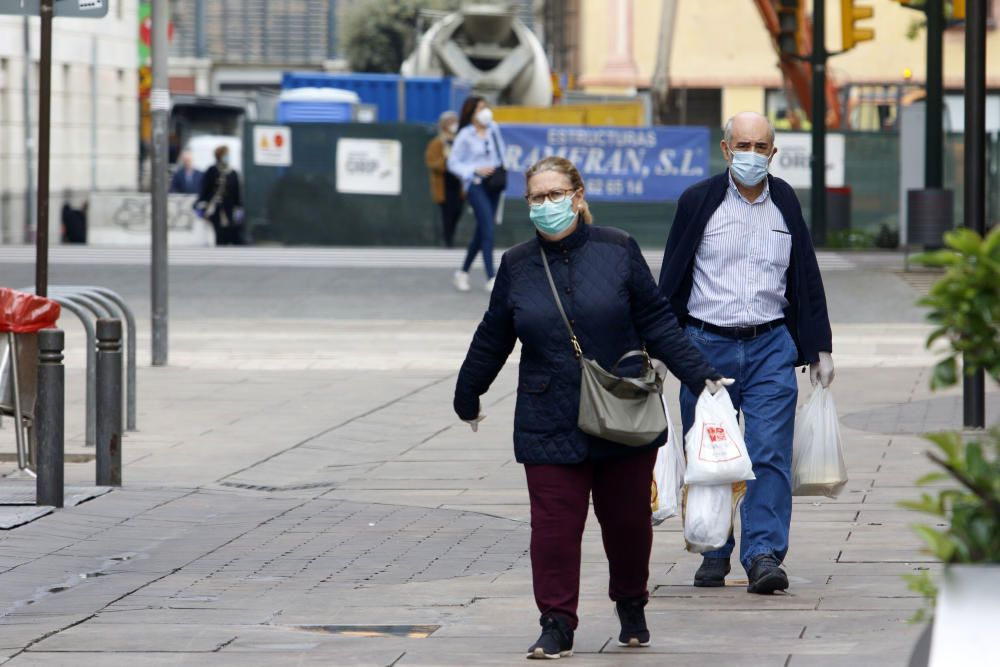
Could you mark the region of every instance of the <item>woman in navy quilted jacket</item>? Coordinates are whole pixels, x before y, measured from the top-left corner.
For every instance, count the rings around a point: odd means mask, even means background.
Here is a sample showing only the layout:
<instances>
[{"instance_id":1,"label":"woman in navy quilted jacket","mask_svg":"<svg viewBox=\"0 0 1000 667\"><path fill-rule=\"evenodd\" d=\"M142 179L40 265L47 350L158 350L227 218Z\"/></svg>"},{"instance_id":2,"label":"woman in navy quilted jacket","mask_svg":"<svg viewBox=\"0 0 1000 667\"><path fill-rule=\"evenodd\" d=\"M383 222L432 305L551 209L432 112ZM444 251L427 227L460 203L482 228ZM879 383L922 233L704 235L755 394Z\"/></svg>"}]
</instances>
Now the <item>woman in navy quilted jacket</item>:
<instances>
[{"instance_id":1,"label":"woman in navy quilted jacket","mask_svg":"<svg viewBox=\"0 0 1000 667\"><path fill-rule=\"evenodd\" d=\"M488 310L476 331L458 378L454 401L455 412L476 431L484 416L479 402L503 366L518 339L522 343L513 437L516 459L525 466L531 509L531 557L534 593L541 616L542 634L529 650L527 658L555 658L571 655L577 619L582 536L592 493L610 569L609 593L621 621L620 646L649 646L650 638L644 614L652 539L650 489L657 449L666 441L666 431L644 447L627 447L586 434L577 427L581 372L569 334L554 301L539 250L544 249L559 296L584 353L609 370L625 352L644 347L697 394L707 386L713 393L726 383L689 343L657 286L635 240L618 229L593 226L580 173L570 161L548 156L526 171L529 212L537 237L511 248L502 258Z\"/></svg>"}]
</instances>

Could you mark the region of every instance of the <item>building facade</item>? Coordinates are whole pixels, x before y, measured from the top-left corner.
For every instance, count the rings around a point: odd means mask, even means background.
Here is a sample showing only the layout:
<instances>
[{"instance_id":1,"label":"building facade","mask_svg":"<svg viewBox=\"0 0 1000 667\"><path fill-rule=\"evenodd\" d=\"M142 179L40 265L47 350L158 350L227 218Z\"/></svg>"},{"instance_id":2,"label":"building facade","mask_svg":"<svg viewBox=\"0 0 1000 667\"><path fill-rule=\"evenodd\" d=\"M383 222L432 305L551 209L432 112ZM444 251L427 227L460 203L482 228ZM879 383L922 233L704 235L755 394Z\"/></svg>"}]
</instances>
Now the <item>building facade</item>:
<instances>
[{"instance_id":1,"label":"building facade","mask_svg":"<svg viewBox=\"0 0 1000 667\"><path fill-rule=\"evenodd\" d=\"M771 38L753 0L706 2L702 0L588 0L580 4L576 79L586 91L600 93L649 89L665 95L660 121L668 123L718 125L726 118L745 108L777 115L787 104ZM857 129L878 129L854 112L862 98L896 94L891 90L923 87L926 77L925 32L915 26L924 14L887 1L858 1L875 8L874 18L858 23L875 29L876 38L829 60L828 73L849 107L849 121L865 126ZM955 129L962 127L960 96L964 86L964 32L960 26L947 30L944 39L944 83L949 96L950 126ZM989 89L1000 89L1000 3L990 2L987 75ZM840 50L840 3L827 1L827 50ZM1000 129L1000 104L992 104L991 128Z\"/></svg>"},{"instance_id":2,"label":"building facade","mask_svg":"<svg viewBox=\"0 0 1000 667\"><path fill-rule=\"evenodd\" d=\"M114 0L107 16L102 19L55 19L53 31L50 230L53 239L59 239L60 209L66 201L78 209L92 190L134 190L137 186L138 145L137 62L137 0ZM34 233L27 204L28 168L26 155L24 74L28 72L31 152L36 154L37 138L39 51L39 19L29 19L29 56L25 57L24 20L16 16L0 16L0 243L20 243L31 239ZM37 175L37 153L30 168Z\"/></svg>"}]
</instances>

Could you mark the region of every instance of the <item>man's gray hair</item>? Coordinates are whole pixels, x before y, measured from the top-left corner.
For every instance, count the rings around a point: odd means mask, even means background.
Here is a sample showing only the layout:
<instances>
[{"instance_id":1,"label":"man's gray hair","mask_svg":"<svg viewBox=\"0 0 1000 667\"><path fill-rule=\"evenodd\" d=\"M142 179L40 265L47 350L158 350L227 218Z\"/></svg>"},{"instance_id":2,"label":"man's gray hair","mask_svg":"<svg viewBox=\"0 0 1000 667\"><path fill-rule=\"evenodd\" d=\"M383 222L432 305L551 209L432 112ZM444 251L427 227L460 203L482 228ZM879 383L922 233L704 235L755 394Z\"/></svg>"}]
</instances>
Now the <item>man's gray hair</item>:
<instances>
[{"instance_id":1,"label":"man's gray hair","mask_svg":"<svg viewBox=\"0 0 1000 667\"><path fill-rule=\"evenodd\" d=\"M728 146L731 143L732 135L732 128L736 115L728 119L724 127L724 140ZM770 119L762 114L756 114L758 115L766 120L768 125L770 142L773 145L775 141L775 135L776 133L774 125Z\"/></svg>"}]
</instances>

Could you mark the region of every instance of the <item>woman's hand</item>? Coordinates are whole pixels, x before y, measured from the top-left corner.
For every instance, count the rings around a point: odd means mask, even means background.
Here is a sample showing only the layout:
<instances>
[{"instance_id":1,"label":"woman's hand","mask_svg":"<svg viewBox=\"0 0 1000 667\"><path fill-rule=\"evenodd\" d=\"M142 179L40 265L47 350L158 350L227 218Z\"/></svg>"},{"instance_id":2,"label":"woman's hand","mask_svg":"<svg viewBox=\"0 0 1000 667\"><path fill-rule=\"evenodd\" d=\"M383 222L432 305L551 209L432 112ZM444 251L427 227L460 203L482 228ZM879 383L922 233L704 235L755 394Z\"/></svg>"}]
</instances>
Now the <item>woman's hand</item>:
<instances>
[{"instance_id":1,"label":"woman's hand","mask_svg":"<svg viewBox=\"0 0 1000 667\"><path fill-rule=\"evenodd\" d=\"M478 416L474 419L470 420L461 420L465 423L469 424L473 432L478 432L478 424L486 418L486 416L484 413L480 412Z\"/></svg>"},{"instance_id":2,"label":"woman's hand","mask_svg":"<svg viewBox=\"0 0 1000 667\"><path fill-rule=\"evenodd\" d=\"M487 177L495 171L495 167L490 166L488 167L480 167L475 170L476 174L482 177Z\"/></svg>"}]
</instances>

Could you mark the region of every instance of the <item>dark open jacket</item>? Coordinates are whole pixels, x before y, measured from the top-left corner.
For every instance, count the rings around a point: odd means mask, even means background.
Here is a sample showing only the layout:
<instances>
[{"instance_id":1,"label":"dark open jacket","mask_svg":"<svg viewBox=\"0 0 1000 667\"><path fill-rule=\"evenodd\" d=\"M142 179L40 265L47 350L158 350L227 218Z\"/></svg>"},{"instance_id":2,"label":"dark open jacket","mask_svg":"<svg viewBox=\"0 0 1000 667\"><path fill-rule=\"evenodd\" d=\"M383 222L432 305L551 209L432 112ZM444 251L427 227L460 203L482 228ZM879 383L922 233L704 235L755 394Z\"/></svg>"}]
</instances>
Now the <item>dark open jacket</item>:
<instances>
[{"instance_id":1,"label":"dark open jacket","mask_svg":"<svg viewBox=\"0 0 1000 667\"><path fill-rule=\"evenodd\" d=\"M460 419L474 419L479 412L480 396L485 393L507 360L518 338L522 343L513 433L516 460L532 464L570 464L590 459L611 458L647 449L623 446L584 434L577 426L580 386L580 369L567 330L555 305L539 252L539 243L545 248L556 287L586 356L595 359L608 370L623 354L645 345L650 355L665 362L671 371L698 394L706 379L719 377L683 335L666 299L659 294L648 267L634 239L618 229L582 225L562 241L551 242L536 238L513 247L503 255L488 309L476 331L456 384L454 408ZM661 446L666 438L666 431L648 447ZM620 372L633 375L639 371L638 363Z\"/></svg>"},{"instance_id":2,"label":"dark open jacket","mask_svg":"<svg viewBox=\"0 0 1000 667\"><path fill-rule=\"evenodd\" d=\"M221 205L216 208L212 215L207 216L210 221L216 224L221 221L221 212L224 211L230 224L238 224L235 219L235 209L243 206L241 190L237 172L231 169L225 175L224 187ZM220 170L216 164L207 169L202 178L200 193L197 202L203 202L207 205L211 202L220 184Z\"/></svg>"},{"instance_id":3,"label":"dark open jacket","mask_svg":"<svg viewBox=\"0 0 1000 667\"><path fill-rule=\"evenodd\" d=\"M787 274L786 299L789 305L784 312L784 317L798 350L798 365L817 361L819 351L832 352L832 337L823 284L813 246L797 197L789 183L768 174L770 196L783 217L790 233L792 242L791 259ZM689 187L681 196L665 248L659 286L662 294L668 298L679 320L683 322L688 314L687 306L692 289L695 256L708 221L724 200L730 182L727 171Z\"/></svg>"}]
</instances>

